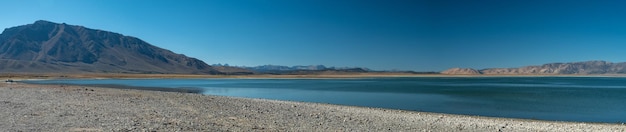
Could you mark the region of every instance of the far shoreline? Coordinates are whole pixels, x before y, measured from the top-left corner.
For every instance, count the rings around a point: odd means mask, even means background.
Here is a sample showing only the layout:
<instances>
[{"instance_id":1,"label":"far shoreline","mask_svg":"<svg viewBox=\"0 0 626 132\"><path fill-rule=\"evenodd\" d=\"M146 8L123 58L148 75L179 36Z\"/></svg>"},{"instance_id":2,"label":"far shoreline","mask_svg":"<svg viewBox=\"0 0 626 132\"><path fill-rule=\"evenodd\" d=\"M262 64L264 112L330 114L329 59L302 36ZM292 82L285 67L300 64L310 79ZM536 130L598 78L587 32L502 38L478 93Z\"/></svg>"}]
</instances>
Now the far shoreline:
<instances>
[{"instance_id":1,"label":"far shoreline","mask_svg":"<svg viewBox=\"0 0 626 132\"><path fill-rule=\"evenodd\" d=\"M264 74L242 75L214 75L192 74L121 74L99 73L41 73L43 74L35 73L0 73L0 79L9 80L7 79L16 80L52 79L339 79L362 78L392 78L415 77L466 77L470 78L475 77L626 77L626 74L584 74L586 75L578 74L474 74L421 74L399 73L366 73L344 74L313 74L291 75L278 75Z\"/></svg>"}]
</instances>

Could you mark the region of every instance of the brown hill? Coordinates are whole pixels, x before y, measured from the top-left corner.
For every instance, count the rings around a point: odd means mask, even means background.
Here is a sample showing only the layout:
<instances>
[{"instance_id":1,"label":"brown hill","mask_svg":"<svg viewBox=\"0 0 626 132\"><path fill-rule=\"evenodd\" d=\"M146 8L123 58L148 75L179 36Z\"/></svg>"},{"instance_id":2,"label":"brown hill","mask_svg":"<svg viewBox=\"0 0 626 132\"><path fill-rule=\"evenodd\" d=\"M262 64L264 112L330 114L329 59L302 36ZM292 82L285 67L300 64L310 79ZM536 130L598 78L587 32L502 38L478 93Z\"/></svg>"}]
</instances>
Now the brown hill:
<instances>
[{"instance_id":1,"label":"brown hill","mask_svg":"<svg viewBox=\"0 0 626 132\"><path fill-rule=\"evenodd\" d=\"M39 73L155 73L207 74L224 74L224 72L217 70L200 60L157 47L150 44L137 38L116 33L105 31L92 29L80 26L55 23L41 20L31 24L14 27L5 29L0 36L0 72Z\"/></svg>"},{"instance_id":2,"label":"brown hill","mask_svg":"<svg viewBox=\"0 0 626 132\"><path fill-rule=\"evenodd\" d=\"M469 68L452 68L441 72L441 74L447 74L464 75L471 75L482 74L477 70Z\"/></svg>"},{"instance_id":3,"label":"brown hill","mask_svg":"<svg viewBox=\"0 0 626 132\"><path fill-rule=\"evenodd\" d=\"M603 61L586 61L584 62L558 63L552 63L536 66L527 66L519 68L492 68L477 70L480 74L489 74L493 75L502 74L511 74L509 75L522 74L576 74L582 75L591 74L626 74L626 62L619 63L615 63ZM458 68L453 68L440 73L444 74L449 73L455 74L448 71L458 71ZM461 71L457 73L462 73Z\"/></svg>"}]
</instances>

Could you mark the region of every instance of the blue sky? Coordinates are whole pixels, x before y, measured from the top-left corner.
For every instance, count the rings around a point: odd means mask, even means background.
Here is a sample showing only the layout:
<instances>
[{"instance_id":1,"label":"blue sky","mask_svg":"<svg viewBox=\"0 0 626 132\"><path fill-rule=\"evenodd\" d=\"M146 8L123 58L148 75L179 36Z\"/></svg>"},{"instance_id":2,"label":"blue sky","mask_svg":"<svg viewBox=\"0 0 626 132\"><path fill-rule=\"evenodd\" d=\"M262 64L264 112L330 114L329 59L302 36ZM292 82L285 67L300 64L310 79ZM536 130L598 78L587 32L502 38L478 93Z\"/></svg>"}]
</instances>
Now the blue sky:
<instances>
[{"instance_id":1,"label":"blue sky","mask_svg":"<svg viewBox=\"0 0 626 132\"><path fill-rule=\"evenodd\" d=\"M617 62L626 62L626 13L625 2L617 0L415 0L194 0L185 1L167 0L17 0L0 2L0 29L32 23L37 20L46 20L111 31L139 38L157 46L200 59L210 64L219 63L250 66L270 64L285 65L306 65L323 64L329 66L360 66L378 70L392 70L438 71L454 67L484 68L497 67L515 67L555 62L602 60Z\"/></svg>"}]
</instances>

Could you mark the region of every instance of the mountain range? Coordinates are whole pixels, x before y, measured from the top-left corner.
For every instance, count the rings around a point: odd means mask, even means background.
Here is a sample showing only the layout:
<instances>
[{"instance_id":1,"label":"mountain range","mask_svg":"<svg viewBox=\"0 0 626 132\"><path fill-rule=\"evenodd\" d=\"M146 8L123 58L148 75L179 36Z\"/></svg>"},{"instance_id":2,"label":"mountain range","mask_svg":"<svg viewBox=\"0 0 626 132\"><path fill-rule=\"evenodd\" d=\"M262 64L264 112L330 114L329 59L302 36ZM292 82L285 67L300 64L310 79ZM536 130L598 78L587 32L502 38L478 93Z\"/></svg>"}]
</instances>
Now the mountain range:
<instances>
[{"instance_id":1,"label":"mountain range","mask_svg":"<svg viewBox=\"0 0 626 132\"><path fill-rule=\"evenodd\" d=\"M302 66L300 65L296 66L292 66L270 65L261 65L263 66L259 66L249 67L245 66L239 67L245 69L256 72L256 73L267 74L309 74L323 72L332 72L336 73L339 72L348 73L353 72L351 73L360 72L367 72L371 71L371 70L367 68L355 67L329 67L322 65L315 65ZM216 65L212 65L215 66L223 66L225 65L218 64Z\"/></svg>"},{"instance_id":2,"label":"mountain range","mask_svg":"<svg viewBox=\"0 0 626 132\"><path fill-rule=\"evenodd\" d=\"M580 75L599 74L626 74L626 62L616 63L609 62L605 61L585 61L583 62L557 63L550 63L541 65L533 66L528 66L517 68L490 68L478 70L469 68L454 68L446 70L441 72L441 74L454 74L475 75L479 74L494 75L514 75L525 74L529 75L538 74L576 74Z\"/></svg>"},{"instance_id":3,"label":"mountain range","mask_svg":"<svg viewBox=\"0 0 626 132\"><path fill-rule=\"evenodd\" d=\"M194 74L229 74L233 71L240 73L251 73L247 70L233 67L224 67L216 68L209 65L198 59L179 54L173 52L150 44L138 38L127 36L117 33L61 23L40 20L30 24L13 27L5 29L0 35L0 72L5 73L165 73Z\"/></svg>"},{"instance_id":4,"label":"mountain range","mask_svg":"<svg viewBox=\"0 0 626 132\"><path fill-rule=\"evenodd\" d=\"M0 35L0 73L135 73L180 74L252 74L256 73L273 74L321 74L379 72L385 71L372 71L366 68L352 67L327 67L323 65L293 66L268 65L252 67L234 67L226 65L209 65L198 59L179 54L150 44L138 38L117 33L62 23L40 20L30 24L18 26L5 29ZM577 74L581 75L592 74L626 74L626 62L616 63L604 61L584 61L586 62L552 63L541 65L516 68L489 68L480 70L468 68L453 68L440 72L440 74L466 74L471 75L484 74L489 75L550 74ZM416 72L408 72L416 74L424 74ZM429 74L433 73L423 72Z\"/></svg>"},{"instance_id":5,"label":"mountain range","mask_svg":"<svg viewBox=\"0 0 626 132\"><path fill-rule=\"evenodd\" d=\"M356 69L360 69L364 71L371 71L367 68L355 67L329 67L322 65L312 65L304 66L300 65L294 66L271 65L263 65L259 66L255 66L251 67L243 66L239 68L244 68L250 70L259 72L270 71L285 71L304 70L341 70ZM220 66L219 64L217 65L213 65L216 66Z\"/></svg>"}]
</instances>

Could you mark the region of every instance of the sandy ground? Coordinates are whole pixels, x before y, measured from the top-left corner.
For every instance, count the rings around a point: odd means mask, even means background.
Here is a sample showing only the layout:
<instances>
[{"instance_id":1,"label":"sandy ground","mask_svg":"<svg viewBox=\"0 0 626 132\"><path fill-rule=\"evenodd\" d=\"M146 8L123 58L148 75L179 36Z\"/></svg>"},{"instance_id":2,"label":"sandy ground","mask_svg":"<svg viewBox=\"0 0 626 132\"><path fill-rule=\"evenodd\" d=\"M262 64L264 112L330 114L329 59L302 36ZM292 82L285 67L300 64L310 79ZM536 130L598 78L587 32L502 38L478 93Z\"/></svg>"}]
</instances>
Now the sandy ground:
<instances>
[{"instance_id":1,"label":"sandy ground","mask_svg":"<svg viewBox=\"0 0 626 132\"><path fill-rule=\"evenodd\" d=\"M560 122L470 116L396 110L309 103L211 96L187 93L150 91L57 85L4 84L0 85L0 131L600 131L605 132L618 131L626 131L626 124L615 124Z\"/></svg>"}]
</instances>

